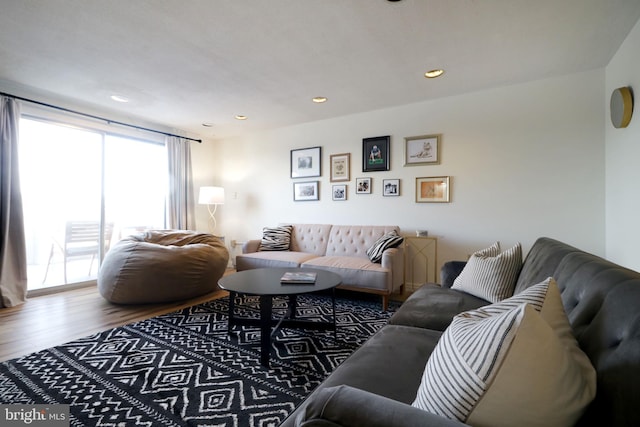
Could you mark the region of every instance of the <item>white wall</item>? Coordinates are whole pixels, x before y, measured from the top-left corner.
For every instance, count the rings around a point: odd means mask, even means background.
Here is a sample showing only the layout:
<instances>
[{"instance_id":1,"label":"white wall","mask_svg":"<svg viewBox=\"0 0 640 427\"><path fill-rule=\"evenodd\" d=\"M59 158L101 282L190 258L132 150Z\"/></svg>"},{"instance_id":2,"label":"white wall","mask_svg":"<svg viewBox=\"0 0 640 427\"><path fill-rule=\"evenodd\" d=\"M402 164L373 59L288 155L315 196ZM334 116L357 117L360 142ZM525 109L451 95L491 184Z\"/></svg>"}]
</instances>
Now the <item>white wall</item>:
<instances>
[{"instance_id":1,"label":"white wall","mask_svg":"<svg viewBox=\"0 0 640 427\"><path fill-rule=\"evenodd\" d=\"M469 253L499 240L506 247L520 240L527 251L538 236L550 236L604 256L605 243L604 216L605 194L604 143L604 69L583 73L404 106L273 130L245 137L214 142L218 177L227 192L227 203L219 210L221 231L229 239L244 240L261 236L261 227L283 222L354 224L398 224L407 234L423 228L439 238L439 264L450 259L464 259ZM294 202L292 198L294 180L290 178L290 149L322 146L322 175L320 179L320 201ZM404 137L442 133L441 165L403 167ZM391 171L362 173L362 138L392 135ZM452 176L452 202L445 204L415 203L415 177ZM329 175L329 155L351 152L351 180L348 184L348 201L332 202ZM384 197L380 193L383 178L401 178L401 197ZM355 177L373 177L373 195L355 195Z\"/></svg>"},{"instance_id":2,"label":"white wall","mask_svg":"<svg viewBox=\"0 0 640 427\"><path fill-rule=\"evenodd\" d=\"M196 217L196 229L203 232L210 232L213 225L206 206L197 204L199 191L199 188L203 186L222 186L222 181L217 173L216 162L215 143L209 141L203 140L202 144L193 142L191 146L192 168L193 172L194 196L196 203L195 209ZM222 234L221 223L212 231L218 235ZM216 212L216 220L219 220L220 215Z\"/></svg>"},{"instance_id":3,"label":"white wall","mask_svg":"<svg viewBox=\"0 0 640 427\"><path fill-rule=\"evenodd\" d=\"M640 111L638 107L640 101L640 36L640 22L638 22L609 64L606 68L606 86L604 103L607 107L606 112L606 253L608 259L640 272L640 224L638 217L640 210ZM631 86L635 93L634 115L628 127L623 129L614 128L609 118L609 101L612 90L624 86Z\"/></svg>"}]
</instances>

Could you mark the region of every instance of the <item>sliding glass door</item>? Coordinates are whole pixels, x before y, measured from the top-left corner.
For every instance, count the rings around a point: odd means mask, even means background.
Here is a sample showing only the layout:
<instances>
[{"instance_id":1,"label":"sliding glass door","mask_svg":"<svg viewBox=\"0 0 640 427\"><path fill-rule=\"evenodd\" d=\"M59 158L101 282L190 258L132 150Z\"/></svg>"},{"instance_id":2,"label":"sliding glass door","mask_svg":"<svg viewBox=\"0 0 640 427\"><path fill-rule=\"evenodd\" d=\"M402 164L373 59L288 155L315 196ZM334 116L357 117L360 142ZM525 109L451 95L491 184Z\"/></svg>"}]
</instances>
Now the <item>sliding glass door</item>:
<instances>
[{"instance_id":1,"label":"sliding glass door","mask_svg":"<svg viewBox=\"0 0 640 427\"><path fill-rule=\"evenodd\" d=\"M165 207L168 184L168 170L165 146L123 137L107 135L105 149L105 179L104 183L105 205L105 216L107 225L114 227L114 241L128 235L149 229L164 228L166 211Z\"/></svg>"},{"instance_id":2,"label":"sliding glass door","mask_svg":"<svg viewBox=\"0 0 640 427\"><path fill-rule=\"evenodd\" d=\"M125 235L151 228L164 228L167 164L163 145L143 140L111 135L103 132L23 117L20 123L20 176L23 199L27 249L29 290L92 280L96 278L101 258L115 242Z\"/></svg>"}]
</instances>

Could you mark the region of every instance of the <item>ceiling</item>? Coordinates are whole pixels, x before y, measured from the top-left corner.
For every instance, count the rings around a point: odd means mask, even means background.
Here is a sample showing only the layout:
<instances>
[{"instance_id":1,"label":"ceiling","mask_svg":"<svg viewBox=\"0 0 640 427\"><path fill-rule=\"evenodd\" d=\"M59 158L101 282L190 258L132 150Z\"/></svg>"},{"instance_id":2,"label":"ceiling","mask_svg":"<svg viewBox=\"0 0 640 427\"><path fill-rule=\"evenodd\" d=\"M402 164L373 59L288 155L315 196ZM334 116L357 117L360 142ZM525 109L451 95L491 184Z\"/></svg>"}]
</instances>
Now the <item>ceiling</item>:
<instances>
[{"instance_id":1,"label":"ceiling","mask_svg":"<svg viewBox=\"0 0 640 427\"><path fill-rule=\"evenodd\" d=\"M640 0L407 0L396 2L375 0L0 0L0 88L26 88L48 99L161 125L202 138L220 138L373 110L604 67L640 17ZM422 75L434 67L447 70L441 78L428 80ZM109 98L115 93L131 100L120 104ZM311 102L315 95L329 98L323 105ZM237 114L248 116L244 122L234 119Z\"/></svg>"}]
</instances>

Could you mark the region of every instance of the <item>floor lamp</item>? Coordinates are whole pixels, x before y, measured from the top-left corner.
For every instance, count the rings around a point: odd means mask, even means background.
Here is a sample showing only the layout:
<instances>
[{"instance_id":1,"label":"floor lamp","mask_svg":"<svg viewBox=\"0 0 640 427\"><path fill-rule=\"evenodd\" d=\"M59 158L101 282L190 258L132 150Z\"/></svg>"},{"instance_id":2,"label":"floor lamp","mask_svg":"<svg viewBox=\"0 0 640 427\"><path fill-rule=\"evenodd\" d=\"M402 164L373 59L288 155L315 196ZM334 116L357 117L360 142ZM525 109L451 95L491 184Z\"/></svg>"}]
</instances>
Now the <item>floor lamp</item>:
<instances>
[{"instance_id":1,"label":"floor lamp","mask_svg":"<svg viewBox=\"0 0 640 427\"><path fill-rule=\"evenodd\" d=\"M199 196L198 203L206 205L214 227L209 226L210 233L213 234L217 225L215 217L215 213L218 205L224 204L225 197L224 192L224 188L220 187L207 186L199 188ZM213 204L213 210L210 208Z\"/></svg>"}]
</instances>

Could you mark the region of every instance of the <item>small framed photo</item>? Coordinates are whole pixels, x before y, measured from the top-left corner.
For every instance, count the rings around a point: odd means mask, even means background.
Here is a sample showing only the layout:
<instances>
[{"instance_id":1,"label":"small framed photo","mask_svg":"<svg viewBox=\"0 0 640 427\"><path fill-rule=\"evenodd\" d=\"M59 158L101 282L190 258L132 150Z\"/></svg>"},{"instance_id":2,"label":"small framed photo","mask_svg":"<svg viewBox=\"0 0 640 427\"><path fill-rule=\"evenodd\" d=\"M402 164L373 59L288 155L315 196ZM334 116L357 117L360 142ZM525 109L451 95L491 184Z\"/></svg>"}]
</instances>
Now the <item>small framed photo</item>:
<instances>
[{"instance_id":1,"label":"small framed photo","mask_svg":"<svg viewBox=\"0 0 640 427\"><path fill-rule=\"evenodd\" d=\"M450 202L450 176L441 176L439 177L422 177L416 178L416 203L446 203Z\"/></svg>"},{"instance_id":2,"label":"small framed photo","mask_svg":"<svg viewBox=\"0 0 640 427\"><path fill-rule=\"evenodd\" d=\"M316 177L321 175L321 146L308 148L291 150L290 158L291 164L291 178Z\"/></svg>"},{"instance_id":3,"label":"small framed photo","mask_svg":"<svg viewBox=\"0 0 640 427\"><path fill-rule=\"evenodd\" d=\"M367 177L363 177L365 178L356 178L356 194L371 194L371 188L372 182L371 178Z\"/></svg>"},{"instance_id":4,"label":"small framed photo","mask_svg":"<svg viewBox=\"0 0 640 427\"><path fill-rule=\"evenodd\" d=\"M400 195L400 179L384 179L383 182L383 196L391 196L391 197Z\"/></svg>"},{"instance_id":5,"label":"small framed photo","mask_svg":"<svg viewBox=\"0 0 640 427\"><path fill-rule=\"evenodd\" d=\"M386 171L390 170L390 136L382 136L363 139L363 172L380 171Z\"/></svg>"},{"instance_id":6,"label":"small framed photo","mask_svg":"<svg viewBox=\"0 0 640 427\"><path fill-rule=\"evenodd\" d=\"M343 201L347 200L347 185L345 184L341 184L339 185L333 185L332 188L332 200L337 201Z\"/></svg>"},{"instance_id":7,"label":"small framed photo","mask_svg":"<svg viewBox=\"0 0 640 427\"><path fill-rule=\"evenodd\" d=\"M425 135L405 138L405 166L417 165L440 164L440 144L441 134L435 135Z\"/></svg>"},{"instance_id":8,"label":"small framed photo","mask_svg":"<svg viewBox=\"0 0 640 427\"><path fill-rule=\"evenodd\" d=\"M350 181L350 153L345 153L341 154L330 155L330 182Z\"/></svg>"},{"instance_id":9,"label":"small framed photo","mask_svg":"<svg viewBox=\"0 0 640 427\"><path fill-rule=\"evenodd\" d=\"M294 190L294 201L310 201L319 200L319 181L310 181L306 182L294 182L293 186Z\"/></svg>"}]
</instances>

